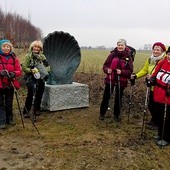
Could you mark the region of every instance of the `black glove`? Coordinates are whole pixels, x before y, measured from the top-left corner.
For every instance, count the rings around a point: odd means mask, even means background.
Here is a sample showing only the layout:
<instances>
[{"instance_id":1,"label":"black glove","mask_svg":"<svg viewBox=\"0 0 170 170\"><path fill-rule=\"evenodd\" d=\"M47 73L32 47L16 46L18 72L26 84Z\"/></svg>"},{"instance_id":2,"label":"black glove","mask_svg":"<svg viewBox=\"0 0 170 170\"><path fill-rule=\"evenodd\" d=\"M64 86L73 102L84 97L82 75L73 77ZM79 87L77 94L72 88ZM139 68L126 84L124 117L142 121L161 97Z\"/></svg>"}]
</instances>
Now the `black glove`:
<instances>
[{"instance_id":1,"label":"black glove","mask_svg":"<svg viewBox=\"0 0 170 170\"><path fill-rule=\"evenodd\" d=\"M10 78L15 78L16 74L15 76L15 72L9 72Z\"/></svg>"},{"instance_id":2,"label":"black glove","mask_svg":"<svg viewBox=\"0 0 170 170\"><path fill-rule=\"evenodd\" d=\"M151 86L154 86L156 83L156 77L152 77L151 76L150 81Z\"/></svg>"},{"instance_id":3,"label":"black glove","mask_svg":"<svg viewBox=\"0 0 170 170\"><path fill-rule=\"evenodd\" d=\"M151 84L150 79L146 78L145 81L147 87L151 87Z\"/></svg>"},{"instance_id":4,"label":"black glove","mask_svg":"<svg viewBox=\"0 0 170 170\"><path fill-rule=\"evenodd\" d=\"M130 80L131 84L131 85L135 85L136 74L133 73L131 76Z\"/></svg>"},{"instance_id":5,"label":"black glove","mask_svg":"<svg viewBox=\"0 0 170 170\"><path fill-rule=\"evenodd\" d=\"M166 96L169 97L170 97L170 82L169 80L166 88L166 92L165 90L166 93Z\"/></svg>"},{"instance_id":6,"label":"black glove","mask_svg":"<svg viewBox=\"0 0 170 170\"><path fill-rule=\"evenodd\" d=\"M49 64L46 59L45 61L44 59L43 63L46 68L47 66L48 68Z\"/></svg>"},{"instance_id":7,"label":"black glove","mask_svg":"<svg viewBox=\"0 0 170 170\"><path fill-rule=\"evenodd\" d=\"M3 70L0 71L0 75L2 76L9 77L9 72L8 71L3 69Z\"/></svg>"}]
</instances>

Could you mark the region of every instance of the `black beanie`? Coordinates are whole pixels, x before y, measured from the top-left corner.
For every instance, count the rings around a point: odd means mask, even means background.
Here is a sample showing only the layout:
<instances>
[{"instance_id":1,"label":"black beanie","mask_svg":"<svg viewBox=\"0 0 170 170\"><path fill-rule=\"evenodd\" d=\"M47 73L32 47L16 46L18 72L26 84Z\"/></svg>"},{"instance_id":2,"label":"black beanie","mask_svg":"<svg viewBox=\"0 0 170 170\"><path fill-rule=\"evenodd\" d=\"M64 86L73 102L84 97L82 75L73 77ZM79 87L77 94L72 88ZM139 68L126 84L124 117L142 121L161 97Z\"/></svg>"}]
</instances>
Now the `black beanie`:
<instances>
[{"instance_id":1,"label":"black beanie","mask_svg":"<svg viewBox=\"0 0 170 170\"><path fill-rule=\"evenodd\" d=\"M170 53L170 46L169 46L166 52L167 53L165 54Z\"/></svg>"}]
</instances>

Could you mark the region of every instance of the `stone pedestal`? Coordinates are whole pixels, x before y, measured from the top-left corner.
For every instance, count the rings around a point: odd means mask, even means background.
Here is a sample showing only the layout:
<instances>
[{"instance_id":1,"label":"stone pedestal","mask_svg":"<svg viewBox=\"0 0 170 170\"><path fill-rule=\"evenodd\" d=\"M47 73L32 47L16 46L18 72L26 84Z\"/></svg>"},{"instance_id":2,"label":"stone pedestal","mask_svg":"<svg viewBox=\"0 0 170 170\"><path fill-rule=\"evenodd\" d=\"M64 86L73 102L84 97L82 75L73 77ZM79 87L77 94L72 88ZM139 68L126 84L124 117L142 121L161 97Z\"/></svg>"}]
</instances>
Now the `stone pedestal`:
<instances>
[{"instance_id":1,"label":"stone pedestal","mask_svg":"<svg viewBox=\"0 0 170 170\"><path fill-rule=\"evenodd\" d=\"M54 85L45 85L45 89L42 100L41 108L44 110L55 111L60 110L71 109L76 108L89 107L89 90L88 85L84 84L78 83L73 82L73 84Z\"/></svg>"}]
</instances>

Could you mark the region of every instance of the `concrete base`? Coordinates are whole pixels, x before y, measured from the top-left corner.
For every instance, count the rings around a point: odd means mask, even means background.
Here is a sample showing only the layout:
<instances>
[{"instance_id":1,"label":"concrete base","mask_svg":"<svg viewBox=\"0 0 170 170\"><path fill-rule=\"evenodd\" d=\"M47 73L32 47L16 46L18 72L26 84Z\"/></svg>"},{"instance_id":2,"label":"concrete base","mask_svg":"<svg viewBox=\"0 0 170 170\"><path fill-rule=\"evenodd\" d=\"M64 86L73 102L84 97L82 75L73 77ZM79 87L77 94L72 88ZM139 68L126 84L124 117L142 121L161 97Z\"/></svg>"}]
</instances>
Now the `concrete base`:
<instances>
[{"instance_id":1,"label":"concrete base","mask_svg":"<svg viewBox=\"0 0 170 170\"><path fill-rule=\"evenodd\" d=\"M73 83L73 84L55 85L45 85L45 89L42 100L41 108L44 110L54 111L61 110L76 108L89 107L89 90L88 85L79 83Z\"/></svg>"}]
</instances>

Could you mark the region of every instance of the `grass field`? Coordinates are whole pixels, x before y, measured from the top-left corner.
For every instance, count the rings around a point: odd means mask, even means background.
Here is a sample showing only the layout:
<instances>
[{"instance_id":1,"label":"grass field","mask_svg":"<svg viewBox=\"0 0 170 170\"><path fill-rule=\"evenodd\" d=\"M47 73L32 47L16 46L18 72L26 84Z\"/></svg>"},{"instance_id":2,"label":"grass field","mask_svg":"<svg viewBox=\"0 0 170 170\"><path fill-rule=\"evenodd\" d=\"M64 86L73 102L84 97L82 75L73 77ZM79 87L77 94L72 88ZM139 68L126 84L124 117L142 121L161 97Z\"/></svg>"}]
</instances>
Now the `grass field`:
<instances>
[{"instance_id":1,"label":"grass field","mask_svg":"<svg viewBox=\"0 0 170 170\"><path fill-rule=\"evenodd\" d=\"M108 56L110 52L109 50L81 50L82 57L81 59L81 63L77 71L88 73L95 73L100 74L104 71L102 71L103 64L106 59ZM134 62L134 72L136 72L140 70L143 66L144 63L149 56L150 54L150 52L147 52L137 51Z\"/></svg>"}]
</instances>

